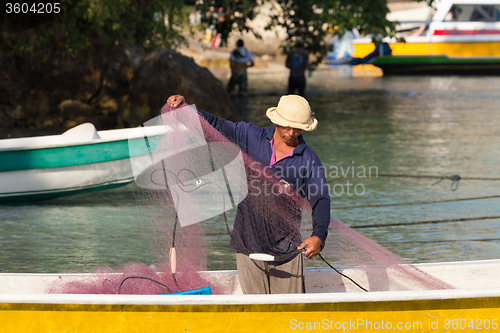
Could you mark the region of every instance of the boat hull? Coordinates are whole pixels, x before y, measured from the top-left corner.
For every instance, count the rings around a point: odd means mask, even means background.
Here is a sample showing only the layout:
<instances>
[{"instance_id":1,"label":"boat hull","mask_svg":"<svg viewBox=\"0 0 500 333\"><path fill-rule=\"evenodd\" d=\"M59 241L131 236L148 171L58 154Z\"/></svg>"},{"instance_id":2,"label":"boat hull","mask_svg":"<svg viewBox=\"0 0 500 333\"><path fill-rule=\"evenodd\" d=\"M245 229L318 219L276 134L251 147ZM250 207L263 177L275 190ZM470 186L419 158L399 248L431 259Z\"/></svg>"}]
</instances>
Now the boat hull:
<instances>
[{"instance_id":1,"label":"boat hull","mask_svg":"<svg viewBox=\"0 0 500 333\"><path fill-rule=\"evenodd\" d=\"M68 131L71 137L66 134L51 136L0 140L0 203L22 202L43 200L61 196L113 188L126 185L134 181L131 159L138 157L148 152L140 149L144 142L144 135L148 135L150 141L153 145L160 141L163 128L157 127L122 129L97 132L92 124L83 124ZM86 133L87 141L80 142Z\"/></svg>"},{"instance_id":2,"label":"boat hull","mask_svg":"<svg viewBox=\"0 0 500 333\"><path fill-rule=\"evenodd\" d=\"M131 183L134 179L131 168L129 158L106 162L57 168L24 170L4 172L0 172L0 203L22 202L44 200L62 196L102 190L119 187Z\"/></svg>"},{"instance_id":3,"label":"boat hull","mask_svg":"<svg viewBox=\"0 0 500 333\"><path fill-rule=\"evenodd\" d=\"M447 42L413 41L409 38L408 42L388 42L392 52L392 55L401 56L446 55L453 57L468 57L473 58L496 57L500 57L500 41L484 42ZM362 58L375 51L375 46L372 42L353 42L354 52L353 57Z\"/></svg>"},{"instance_id":4,"label":"boat hull","mask_svg":"<svg viewBox=\"0 0 500 333\"><path fill-rule=\"evenodd\" d=\"M6 332L25 332L29 331L46 332L163 332L167 330L173 332L247 332L266 331L293 332L299 330L336 330L341 331L356 330L367 331L392 330L443 332L499 329L498 315L500 306L500 292L482 289L475 291L376 292L372 293L284 295L192 296L169 295L161 296L104 295L45 295L41 297L21 295L2 296L0 303L0 319Z\"/></svg>"},{"instance_id":5,"label":"boat hull","mask_svg":"<svg viewBox=\"0 0 500 333\"><path fill-rule=\"evenodd\" d=\"M0 152L0 158L2 162L0 166L0 202L21 202L48 199L60 196L112 188L128 184L134 180L129 157L129 140L120 140L119 141L39 148L21 149L7 149Z\"/></svg>"},{"instance_id":6,"label":"boat hull","mask_svg":"<svg viewBox=\"0 0 500 333\"><path fill-rule=\"evenodd\" d=\"M376 59L373 64L383 69L384 75L408 74L413 75L500 75L500 23L499 19L500 2L496 0L475 1L459 0L440 1L436 4L437 10L431 20L422 18L415 20L414 16L419 15L417 11L401 11L392 13L392 19L402 25L415 28L407 30L403 29L392 38L386 37L382 41L387 44L394 59L390 61L386 59ZM354 51L352 57L366 61L377 56L383 57L389 54L382 46L377 50L370 37L365 37L352 40ZM417 9L428 17L430 11ZM405 19L397 19L398 16Z\"/></svg>"},{"instance_id":7,"label":"boat hull","mask_svg":"<svg viewBox=\"0 0 500 333\"><path fill-rule=\"evenodd\" d=\"M98 331L115 332L266 332L276 331L285 332L328 330L341 332L395 330L434 332L469 332L499 329L500 298L499 259L473 262L424 264L415 265L425 272L458 288L443 290L362 292L330 269L306 269L306 282L307 294L255 295L241 295L236 271L215 271L202 273L206 280L225 284L230 295L78 295L44 294L44 290L57 280L82 281L89 278L89 274L0 274L0 319L5 332L94 332ZM369 281L363 268L339 268L342 272L365 284ZM332 275L338 281L332 293Z\"/></svg>"},{"instance_id":8,"label":"boat hull","mask_svg":"<svg viewBox=\"0 0 500 333\"><path fill-rule=\"evenodd\" d=\"M386 56L376 58L372 64L382 69L384 75L483 75L500 75L500 58L484 58L480 59L476 58L452 58L445 56Z\"/></svg>"}]
</instances>

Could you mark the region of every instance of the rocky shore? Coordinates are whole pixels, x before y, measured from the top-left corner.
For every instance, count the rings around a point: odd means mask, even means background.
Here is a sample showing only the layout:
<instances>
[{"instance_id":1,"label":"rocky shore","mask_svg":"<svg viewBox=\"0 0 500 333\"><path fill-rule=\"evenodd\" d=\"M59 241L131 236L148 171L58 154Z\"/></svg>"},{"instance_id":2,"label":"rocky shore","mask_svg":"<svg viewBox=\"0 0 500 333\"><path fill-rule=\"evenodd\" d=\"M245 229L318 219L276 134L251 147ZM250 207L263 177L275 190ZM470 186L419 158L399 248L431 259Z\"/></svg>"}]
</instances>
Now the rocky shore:
<instances>
[{"instance_id":1,"label":"rocky shore","mask_svg":"<svg viewBox=\"0 0 500 333\"><path fill-rule=\"evenodd\" d=\"M173 94L181 94L198 107L230 120L239 120L238 114L222 82L215 78L208 69L200 66L191 58L169 49L159 49L147 54L142 48L132 45L119 45L106 48L91 48L75 57L56 57L50 54L38 54L30 58L7 59L0 53L0 129L67 129L85 122L92 122L98 130L137 126L156 116L168 97Z\"/></svg>"}]
</instances>

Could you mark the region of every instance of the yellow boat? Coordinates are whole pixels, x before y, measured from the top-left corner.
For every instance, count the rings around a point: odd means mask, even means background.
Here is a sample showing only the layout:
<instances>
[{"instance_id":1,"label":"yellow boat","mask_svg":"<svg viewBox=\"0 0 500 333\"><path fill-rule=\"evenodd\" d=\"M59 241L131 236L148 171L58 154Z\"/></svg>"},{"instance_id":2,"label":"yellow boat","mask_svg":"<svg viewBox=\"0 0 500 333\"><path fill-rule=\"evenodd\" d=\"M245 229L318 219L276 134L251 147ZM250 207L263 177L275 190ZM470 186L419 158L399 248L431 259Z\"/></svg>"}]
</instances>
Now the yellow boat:
<instances>
[{"instance_id":1,"label":"yellow boat","mask_svg":"<svg viewBox=\"0 0 500 333\"><path fill-rule=\"evenodd\" d=\"M406 34L400 34L396 37L402 37L405 41L399 41L395 38L387 38L382 41L388 43L392 52L392 56L388 56L382 52L378 52L370 37L354 39L352 43L354 49L353 58L363 58L375 52L380 58L376 58L373 64L381 68L387 74L484 74L496 75L500 74L500 0L483 0L479 1L465 0L443 0L437 2L437 10L430 21L400 21L399 27L405 27Z\"/></svg>"},{"instance_id":2,"label":"yellow boat","mask_svg":"<svg viewBox=\"0 0 500 333\"><path fill-rule=\"evenodd\" d=\"M45 294L45 290L56 280L78 281L89 277L84 274L0 274L0 320L3 332L262 332L332 331L342 332L386 330L420 332L458 332L496 331L500 329L500 259L462 262L422 264L415 265L421 270L452 285L457 289L414 291L398 291L398 282L387 271L387 291L375 292L363 292L347 279L342 278L329 268L307 268L306 273L307 294L253 295L242 295L236 271L204 271L202 275L210 281L225 285L230 294L224 295L104 295ZM364 268L343 268L341 272L367 287L371 284Z\"/></svg>"}]
</instances>

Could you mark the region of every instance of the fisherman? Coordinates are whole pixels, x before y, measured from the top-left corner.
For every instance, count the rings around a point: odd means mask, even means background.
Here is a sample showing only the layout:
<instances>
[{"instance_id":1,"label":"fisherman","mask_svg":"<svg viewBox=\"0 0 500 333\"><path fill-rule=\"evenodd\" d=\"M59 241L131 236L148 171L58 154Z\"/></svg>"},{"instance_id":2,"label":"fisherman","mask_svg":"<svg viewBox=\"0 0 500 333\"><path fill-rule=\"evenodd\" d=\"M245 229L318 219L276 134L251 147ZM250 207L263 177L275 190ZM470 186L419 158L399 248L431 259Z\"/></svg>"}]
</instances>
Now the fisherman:
<instances>
[{"instance_id":1,"label":"fisherman","mask_svg":"<svg viewBox=\"0 0 500 333\"><path fill-rule=\"evenodd\" d=\"M285 63L286 67L290 69L288 85L288 94L294 94L298 89L298 94L304 97L306 84L305 70L313 71L310 62L308 53L305 49L303 40L299 40L296 44L296 49L292 50L288 55Z\"/></svg>"},{"instance_id":2,"label":"fisherman","mask_svg":"<svg viewBox=\"0 0 500 333\"><path fill-rule=\"evenodd\" d=\"M239 39L237 42L237 48L231 52L230 61L231 77L228 83L227 89L230 94L234 89L237 84L239 87L239 96L245 96L247 92L248 83L247 72L247 68L254 66L254 61L252 53L245 48L243 40Z\"/></svg>"},{"instance_id":3,"label":"fisherman","mask_svg":"<svg viewBox=\"0 0 500 333\"><path fill-rule=\"evenodd\" d=\"M269 168L281 171L282 179L309 201L312 209L313 230L312 235L301 243L297 248L303 250L302 254L293 248L279 249L287 252L286 256L272 263L268 263L250 259L248 254L241 253L234 239L246 240L251 252L261 252L266 246L277 243L270 240L273 235L248 235L249 227L244 233L244 223L256 223L264 225L255 212L240 203L234 225L231 246L236 252L238 274L242 291L247 294L296 293L305 293L304 272L304 256L310 259L320 253L325 243L330 217L330 198L322 165L318 157L306 144L302 136L301 132L315 130L318 123L306 99L297 95L286 95L281 97L277 106L269 108L265 114L276 127L261 128L249 123L228 121L198 109L201 116L213 127L231 141L235 143L254 160ZM173 95L168 98L167 103L172 109L179 108L186 105L183 96Z\"/></svg>"}]
</instances>

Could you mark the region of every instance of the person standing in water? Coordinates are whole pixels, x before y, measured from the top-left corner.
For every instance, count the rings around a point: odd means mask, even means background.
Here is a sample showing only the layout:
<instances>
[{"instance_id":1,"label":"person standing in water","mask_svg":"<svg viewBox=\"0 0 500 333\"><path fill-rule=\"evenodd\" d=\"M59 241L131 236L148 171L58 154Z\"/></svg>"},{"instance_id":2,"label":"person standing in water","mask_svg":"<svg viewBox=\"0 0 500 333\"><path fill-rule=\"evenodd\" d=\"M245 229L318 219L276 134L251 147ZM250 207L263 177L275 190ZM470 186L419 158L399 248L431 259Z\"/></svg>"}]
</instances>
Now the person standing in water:
<instances>
[{"instance_id":1,"label":"person standing in water","mask_svg":"<svg viewBox=\"0 0 500 333\"><path fill-rule=\"evenodd\" d=\"M309 53L304 49L304 40L299 40L296 44L296 48L289 53L287 57L285 65L290 70L287 93L289 94L293 94L297 91L300 96L305 97L305 92L306 82L305 71L306 69L311 71L312 69L309 58Z\"/></svg>"},{"instance_id":2,"label":"person standing in water","mask_svg":"<svg viewBox=\"0 0 500 333\"><path fill-rule=\"evenodd\" d=\"M320 253L324 246L330 221L330 198L322 164L318 157L307 145L302 136L302 132L315 130L318 123L306 99L296 95L281 96L277 107L268 108L266 115L275 126L266 128L258 127L250 123L228 121L198 109L199 114L213 127L230 141L235 143L255 161L279 174L280 179L308 201L312 209L313 230L311 236L303 241L295 239L299 250L285 237L270 233L267 223L257 211L245 199L239 204L231 238L230 247L236 251L237 268L240 284L244 293L249 294L305 293L304 270L304 256L310 259ZM273 262L264 262L250 259L250 253L283 253ZM186 106L184 96L174 95L168 98L167 103L172 110Z\"/></svg>"},{"instance_id":3,"label":"person standing in water","mask_svg":"<svg viewBox=\"0 0 500 333\"><path fill-rule=\"evenodd\" d=\"M254 61L252 53L247 50L244 46L243 40L239 39L237 42L237 48L231 52L230 61L231 77L228 83L227 89L230 94L234 89L237 84L239 87L239 96L245 96L247 92L248 84L247 72L247 68L254 66Z\"/></svg>"}]
</instances>

